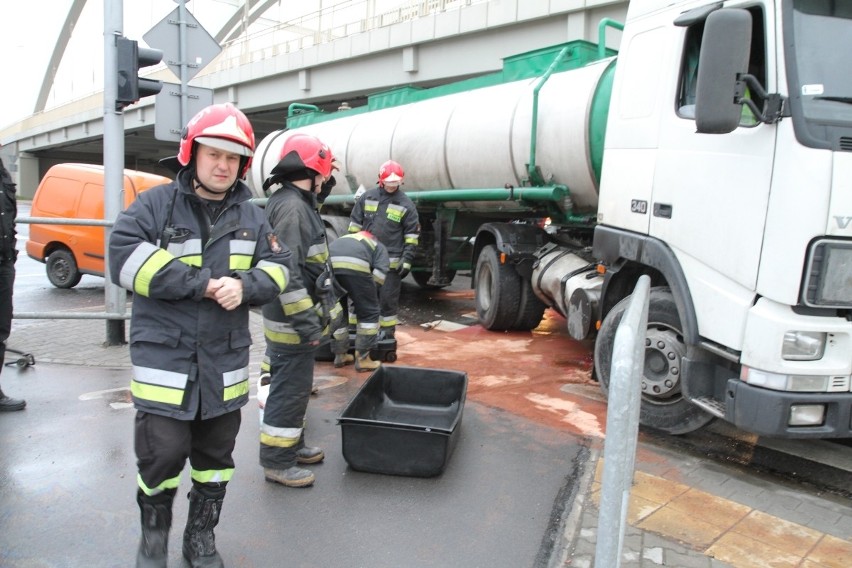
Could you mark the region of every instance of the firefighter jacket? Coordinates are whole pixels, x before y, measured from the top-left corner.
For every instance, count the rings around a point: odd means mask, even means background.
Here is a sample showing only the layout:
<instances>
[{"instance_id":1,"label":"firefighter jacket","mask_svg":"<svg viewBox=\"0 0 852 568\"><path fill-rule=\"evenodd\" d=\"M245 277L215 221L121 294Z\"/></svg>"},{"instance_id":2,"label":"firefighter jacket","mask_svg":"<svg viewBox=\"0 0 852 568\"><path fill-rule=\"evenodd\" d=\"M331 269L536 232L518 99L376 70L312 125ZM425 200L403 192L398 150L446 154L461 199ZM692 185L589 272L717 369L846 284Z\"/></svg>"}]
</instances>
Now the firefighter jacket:
<instances>
[{"instance_id":1,"label":"firefighter jacket","mask_svg":"<svg viewBox=\"0 0 852 568\"><path fill-rule=\"evenodd\" d=\"M16 196L16 185L13 181L11 176L3 164L2 160L0 160L0 181L2 184L2 195L0 195L0 261L10 260L14 262L17 258L16 239L16 231L15 220L17 215Z\"/></svg>"},{"instance_id":2,"label":"firefighter jacket","mask_svg":"<svg viewBox=\"0 0 852 568\"><path fill-rule=\"evenodd\" d=\"M279 244L261 209L248 201L251 191L239 181L225 199L216 215L212 219L206 204L190 187L191 171L182 169L176 182L155 187L141 194L116 220L109 243L109 270L113 280L134 293L130 332L130 351L134 374L131 384L132 399L138 410L182 420L209 419L238 409L247 402L249 391L249 348L252 342L249 326L249 305L269 302L283 292L289 279L290 252ZM203 298L209 279L225 276L241 278L243 286L243 304L231 311L224 310L215 300Z\"/></svg>"},{"instance_id":3,"label":"firefighter jacket","mask_svg":"<svg viewBox=\"0 0 852 568\"><path fill-rule=\"evenodd\" d=\"M352 233L364 230L368 231L387 247L391 270L397 270L405 263L412 265L420 233L418 213L412 200L400 189L390 193L377 186L365 192L355 203L350 216L349 232Z\"/></svg>"},{"instance_id":4,"label":"firefighter jacket","mask_svg":"<svg viewBox=\"0 0 852 568\"><path fill-rule=\"evenodd\" d=\"M387 273L389 269L389 259L386 247L379 242L374 236L364 230L356 233L349 233L338 238L329 245L332 268L336 274L349 272L357 274L372 275L374 282L378 285L383 285Z\"/></svg>"},{"instance_id":5,"label":"firefighter jacket","mask_svg":"<svg viewBox=\"0 0 852 568\"><path fill-rule=\"evenodd\" d=\"M324 224L318 210L315 194L302 190L289 182L285 182L267 199L266 215L278 238L292 253L292 269L286 291L278 300L264 305L263 310L265 336L268 342L292 346L310 343L330 334L329 326L330 320L340 308L336 296L331 289L332 279L328 262L329 257Z\"/></svg>"}]
</instances>

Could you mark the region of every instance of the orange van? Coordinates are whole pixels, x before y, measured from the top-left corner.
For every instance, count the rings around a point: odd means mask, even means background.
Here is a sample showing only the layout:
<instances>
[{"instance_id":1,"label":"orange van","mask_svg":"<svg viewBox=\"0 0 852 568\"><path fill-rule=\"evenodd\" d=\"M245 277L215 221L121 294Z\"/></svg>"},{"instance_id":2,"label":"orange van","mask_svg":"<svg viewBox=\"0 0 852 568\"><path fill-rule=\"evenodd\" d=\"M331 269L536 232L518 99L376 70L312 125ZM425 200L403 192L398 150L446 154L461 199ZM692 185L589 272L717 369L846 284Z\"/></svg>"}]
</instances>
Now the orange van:
<instances>
[{"instance_id":1,"label":"orange van","mask_svg":"<svg viewBox=\"0 0 852 568\"><path fill-rule=\"evenodd\" d=\"M53 285L59 288L71 288L78 284L83 274L104 276L105 240L105 226L31 224L26 248L27 256L46 264L47 277ZM82 219L104 219L104 167L99 165L69 163L56 165L50 168L41 181L35 193L31 208L31 217ZM134 170L124 170L123 208L127 207L141 192L154 186L171 182L169 178Z\"/></svg>"}]
</instances>

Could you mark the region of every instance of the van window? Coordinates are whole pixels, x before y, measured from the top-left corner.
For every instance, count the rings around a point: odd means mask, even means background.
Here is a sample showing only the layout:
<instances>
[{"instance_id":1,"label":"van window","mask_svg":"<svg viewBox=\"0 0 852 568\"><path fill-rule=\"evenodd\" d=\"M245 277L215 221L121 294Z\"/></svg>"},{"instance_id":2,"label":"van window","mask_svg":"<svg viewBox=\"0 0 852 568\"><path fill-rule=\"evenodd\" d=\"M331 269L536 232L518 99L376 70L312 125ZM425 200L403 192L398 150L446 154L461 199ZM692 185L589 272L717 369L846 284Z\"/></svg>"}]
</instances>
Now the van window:
<instances>
[{"instance_id":1,"label":"van window","mask_svg":"<svg viewBox=\"0 0 852 568\"><path fill-rule=\"evenodd\" d=\"M39 195L38 206L43 212L49 216L54 216L70 218L76 216L76 212L77 202L80 196L80 181L67 178L55 177L51 177L46 180Z\"/></svg>"},{"instance_id":2,"label":"van window","mask_svg":"<svg viewBox=\"0 0 852 568\"><path fill-rule=\"evenodd\" d=\"M80 205L79 212L76 217L88 219L103 219L104 213L104 207L103 203L104 197L104 189L102 185L91 183L86 183L84 187L82 198Z\"/></svg>"}]
</instances>

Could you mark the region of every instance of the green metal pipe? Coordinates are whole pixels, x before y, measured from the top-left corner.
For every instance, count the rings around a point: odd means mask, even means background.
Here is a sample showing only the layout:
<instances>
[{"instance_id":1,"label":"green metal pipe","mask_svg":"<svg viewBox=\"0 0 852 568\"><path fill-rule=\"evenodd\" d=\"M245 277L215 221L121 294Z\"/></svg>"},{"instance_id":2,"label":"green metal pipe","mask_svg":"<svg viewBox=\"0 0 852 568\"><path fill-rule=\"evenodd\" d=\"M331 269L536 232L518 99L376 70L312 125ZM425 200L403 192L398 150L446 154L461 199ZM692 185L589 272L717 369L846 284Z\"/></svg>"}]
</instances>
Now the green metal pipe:
<instances>
[{"instance_id":1,"label":"green metal pipe","mask_svg":"<svg viewBox=\"0 0 852 568\"><path fill-rule=\"evenodd\" d=\"M538 80L533 92L532 122L531 129L530 156L528 166L528 171L529 179L534 183L543 183L536 171L537 128L538 118L539 92L559 64L566 56L570 50L571 46L569 45L563 48L556 57L542 76Z\"/></svg>"},{"instance_id":2,"label":"green metal pipe","mask_svg":"<svg viewBox=\"0 0 852 568\"><path fill-rule=\"evenodd\" d=\"M534 201L561 201L569 193L565 186L554 185L556 186L526 187L509 189L501 188L465 189L406 192L407 196L416 202L479 201L507 201L512 200L517 201L521 200Z\"/></svg>"},{"instance_id":3,"label":"green metal pipe","mask_svg":"<svg viewBox=\"0 0 852 568\"><path fill-rule=\"evenodd\" d=\"M551 186L512 188L444 189L425 191L405 191L406 195L414 201L435 203L459 201L516 201L559 202L565 199L568 192L567 187L560 185ZM323 203L331 205L341 205L354 202L354 193L345 195L329 195ZM268 198L253 198L249 200L256 205L264 207Z\"/></svg>"},{"instance_id":4,"label":"green metal pipe","mask_svg":"<svg viewBox=\"0 0 852 568\"><path fill-rule=\"evenodd\" d=\"M611 27L620 30L624 30L624 24L610 18L603 18L600 22L598 28L598 57L603 60L606 56L606 27Z\"/></svg>"},{"instance_id":5,"label":"green metal pipe","mask_svg":"<svg viewBox=\"0 0 852 568\"><path fill-rule=\"evenodd\" d=\"M300 114L296 111L301 111L316 112L320 110L318 106L309 104L301 103L291 103L288 107L288 118Z\"/></svg>"},{"instance_id":6,"label":"green metal pipe","mask_svg":"<svg viewBox=\"0 0 852 568\"><path fill-rule=\"evenodd\" d=\"M459 189L446 189L427 191L405 191L406 195L415 202L426 202L435 203L459 201L519 201L558 202L563 200L568 193L567 187L558 185L538 187L525 187L509 189L503 188ZM354 195L330 195L324 203L331 205L339 205L354 202Z\"/></svg>"}]
</instances>

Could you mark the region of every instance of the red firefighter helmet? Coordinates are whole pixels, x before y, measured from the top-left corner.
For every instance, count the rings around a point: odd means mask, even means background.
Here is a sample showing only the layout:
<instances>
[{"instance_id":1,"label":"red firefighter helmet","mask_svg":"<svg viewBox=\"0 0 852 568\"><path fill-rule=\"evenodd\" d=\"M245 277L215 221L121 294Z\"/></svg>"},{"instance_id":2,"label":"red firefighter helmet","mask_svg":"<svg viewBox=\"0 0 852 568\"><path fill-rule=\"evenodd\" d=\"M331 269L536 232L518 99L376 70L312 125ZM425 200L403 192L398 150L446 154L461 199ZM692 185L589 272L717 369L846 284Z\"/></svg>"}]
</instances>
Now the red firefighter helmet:
<instances>
[{"instance_id":1,"label":"red firefighter helmet","mask_svg":"<svg viewBox=\"0 0 852 568\"><path fill-rule=\"evenodd\" d=\"M379 182L383 185L386 183L401 183L404 178L404 171L402 166L398 163L392 160L389 160L382 164L379 170Z\"/></svg>"},{"instance_id":2,"label":"red firefighter helmet","mask_svg":"<svg viewBox=\"0 0 852 568\"><path fill-rule=\"evenodd\" d=\"M272 170L271 175L279 174L279 175L292 173L299 170L308 169L314 171L327 178L331 175L334 158L330 148L320 140L312 135L298 133L290 136L283 145L279 157L279 162Z\"/></svg>"},{"instance_id":3,"label":"red firefighter helmet","mask_svg":"<svg viewBox=\"0 0 852 568\"><path fill-rule=\"evenodd\" d=\"M251 164L255 146L255 139L253 129L247 117L231 103L209 105L192 118L182 132L178 156L178 160L181 165L186 166L192 161L195 143L199 143L246 157L239 173L239 177L243 178Z\"/></svg>"}]
</instances>

